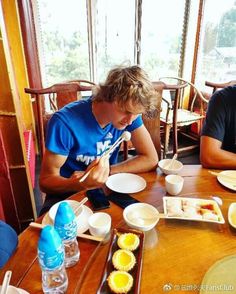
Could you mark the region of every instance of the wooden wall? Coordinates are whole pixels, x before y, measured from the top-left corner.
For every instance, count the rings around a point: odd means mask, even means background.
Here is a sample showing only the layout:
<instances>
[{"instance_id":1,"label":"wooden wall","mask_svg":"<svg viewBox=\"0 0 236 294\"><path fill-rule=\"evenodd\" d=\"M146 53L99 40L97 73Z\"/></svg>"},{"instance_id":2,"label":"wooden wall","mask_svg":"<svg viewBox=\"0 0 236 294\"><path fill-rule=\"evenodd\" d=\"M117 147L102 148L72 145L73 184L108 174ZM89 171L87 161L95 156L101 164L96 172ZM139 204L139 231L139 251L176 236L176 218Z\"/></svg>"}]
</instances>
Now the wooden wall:
<instances>
[{"instance_id":1,"label":"wooden wall","mask_svg":"<svg viewBox=\"0 0 236 294\"><path fill-rule=\"evenodd\" d=\"M31 221L36 218L36 212L33 189L30 177L30 174L23 133L25 129L34 131L34 122L31 104L30 97L24 93L24 88L28 86L28 81L20 31L18 17L17 5L15 0L2 0L0 7L0 31L1 31L0 46L0 127L2 135L3 146L6 154L7 166L9 170L9 184L12 188L14 200L19 220L19 226L21 231ZM7 193L1 185L0 189L1 193ZM1 201L6 201L7 197L5 194Z\"/></svg>"}]
</instances>

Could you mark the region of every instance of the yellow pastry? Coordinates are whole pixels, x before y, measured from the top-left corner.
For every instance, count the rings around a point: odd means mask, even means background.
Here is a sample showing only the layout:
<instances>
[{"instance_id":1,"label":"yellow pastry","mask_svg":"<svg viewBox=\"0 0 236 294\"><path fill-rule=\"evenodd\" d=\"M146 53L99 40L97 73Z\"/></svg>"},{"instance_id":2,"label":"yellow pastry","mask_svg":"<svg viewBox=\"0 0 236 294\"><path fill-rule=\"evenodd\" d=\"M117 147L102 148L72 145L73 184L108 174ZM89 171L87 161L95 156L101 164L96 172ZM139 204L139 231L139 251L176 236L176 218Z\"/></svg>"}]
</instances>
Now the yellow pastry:
<instances>
[{"instance_id":1,"label":"yellow pastry","mask_svg":"<svg viewBox=\"0 0 236 294\"><path fill-rule=\"evenodd\" d=\"M140 241L139 237L136 234L132 233L125 233L120 235L117 242L118 246L122 249L126 249L132 251L136 250L138 248Z\"/></svg>"},{"instance_id":2,"label":"yellow pastry","mask_svg":"<svg viewBox=\"0 0 236 294\"><path fill-rule=\"evenodd\" d=\"M112 262L115 269L125 271L130 271L134 266L136 262L136 259L134 255L131 251L123 249L120 249L114 252L112 259Z\"/></svg>"},{"instance_id":3,"label":"yellow pastry","mask_svg":"<svg viewBox=\"0 0 236 294\"><path fill-rule=\"evenodd\" d=\"M133 278L130 274L125 271L112 271L108 277L108 284L112 292L113 291L115 293L126 293L130 291L133 285Z\"/></svg>"}]
</instances>

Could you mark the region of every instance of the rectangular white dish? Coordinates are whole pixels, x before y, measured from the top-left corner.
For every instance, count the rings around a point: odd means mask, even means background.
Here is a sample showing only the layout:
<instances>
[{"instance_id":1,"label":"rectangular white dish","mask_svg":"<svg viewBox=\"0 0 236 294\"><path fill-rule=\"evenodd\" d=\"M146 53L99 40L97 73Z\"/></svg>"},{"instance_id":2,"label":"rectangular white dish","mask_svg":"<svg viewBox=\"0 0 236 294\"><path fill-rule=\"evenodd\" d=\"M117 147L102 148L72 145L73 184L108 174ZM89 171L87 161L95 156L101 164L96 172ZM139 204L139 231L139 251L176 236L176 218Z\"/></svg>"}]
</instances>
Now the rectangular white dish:
<instances>
[{"instance_id":1,"label":"rectangular white dish","mask_svg":"<svg viewBox=\"0 0 236 294\"><path fill-rule=\"evenodd\" d=\"M173 219L190 220L197 221L210 222L222 224L226 222L225 221L220 208L217 202L213 200L195 198L181 197L173 197L163 196L163 203L164 213L167 219Z\"/></svg>"}]
</instances>

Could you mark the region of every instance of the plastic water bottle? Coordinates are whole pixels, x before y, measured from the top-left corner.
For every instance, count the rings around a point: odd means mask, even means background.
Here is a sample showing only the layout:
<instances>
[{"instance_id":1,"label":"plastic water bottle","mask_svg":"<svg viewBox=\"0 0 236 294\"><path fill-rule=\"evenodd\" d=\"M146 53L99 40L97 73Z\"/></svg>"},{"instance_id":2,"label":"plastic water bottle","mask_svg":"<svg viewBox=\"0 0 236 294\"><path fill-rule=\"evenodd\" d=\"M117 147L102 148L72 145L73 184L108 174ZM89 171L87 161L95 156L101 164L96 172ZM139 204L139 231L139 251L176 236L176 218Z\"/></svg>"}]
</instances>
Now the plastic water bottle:
<instances>
[{"instance_id":1,"label":"plastic water bottle","mask_svg":"<svg viewBox=\"0 0 236 294\"><path fill-rule=\"evenodd\" d=\"M58 208L55 218L54 222L54 226L62 240L64 244L65 252L65 267L67 268L72 266L76 264L78 261L80 257L80 253L77 240L77 223L75 215L73 210L70 205L66 202L61 202Z\"/></svg>"},{"instance_id":2,"label":"plastic water bottle","mask_svg":"<svg viewBox=\"0 0 236 294\"><path fill-rule=\"evenodd\" d=\"M57 294L61 293L62 294L66 292L68 285L68 279L64 264L65 254L64 247L61 239L59 235L53 227L48 225L42 229L42 230L38 244L38 253L39 263L42 270L42 284L43 292L47 294L57 293Z\"/></svg>"}]
</instances>

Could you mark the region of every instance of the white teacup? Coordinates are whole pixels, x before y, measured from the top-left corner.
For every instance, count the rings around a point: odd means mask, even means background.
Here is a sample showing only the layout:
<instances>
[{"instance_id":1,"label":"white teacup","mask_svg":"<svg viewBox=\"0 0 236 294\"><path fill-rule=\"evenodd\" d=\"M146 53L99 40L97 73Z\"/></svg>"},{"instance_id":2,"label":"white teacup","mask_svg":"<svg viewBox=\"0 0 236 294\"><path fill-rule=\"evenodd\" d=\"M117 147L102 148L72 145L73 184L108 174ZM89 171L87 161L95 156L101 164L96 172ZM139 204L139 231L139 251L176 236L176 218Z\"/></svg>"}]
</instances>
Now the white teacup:
<instances>
[{"instance_id":1,"label":"white teacup","mask_svg":"<svg viewBox=\"0 0 236 294\"><path fill-rule=\"evenodd\" d=\"M109 214L102 212L97 212L90 216L88 220L89 228L91 235L99 237L104 237L110 232L111 224L111 218Z\"/></svg>"},{"instance_id":2,"label":"white teacup","mask_svg":"<svg viewBox=\"0 0 236 294\"><path fill-rule=\"evenodd\" d=\"M179 194L182 190L184 181L184 178L178 175L167 175L165 178L165 185L167 192L171 195L175 195Z\"/></svg>"}]
</instances>

